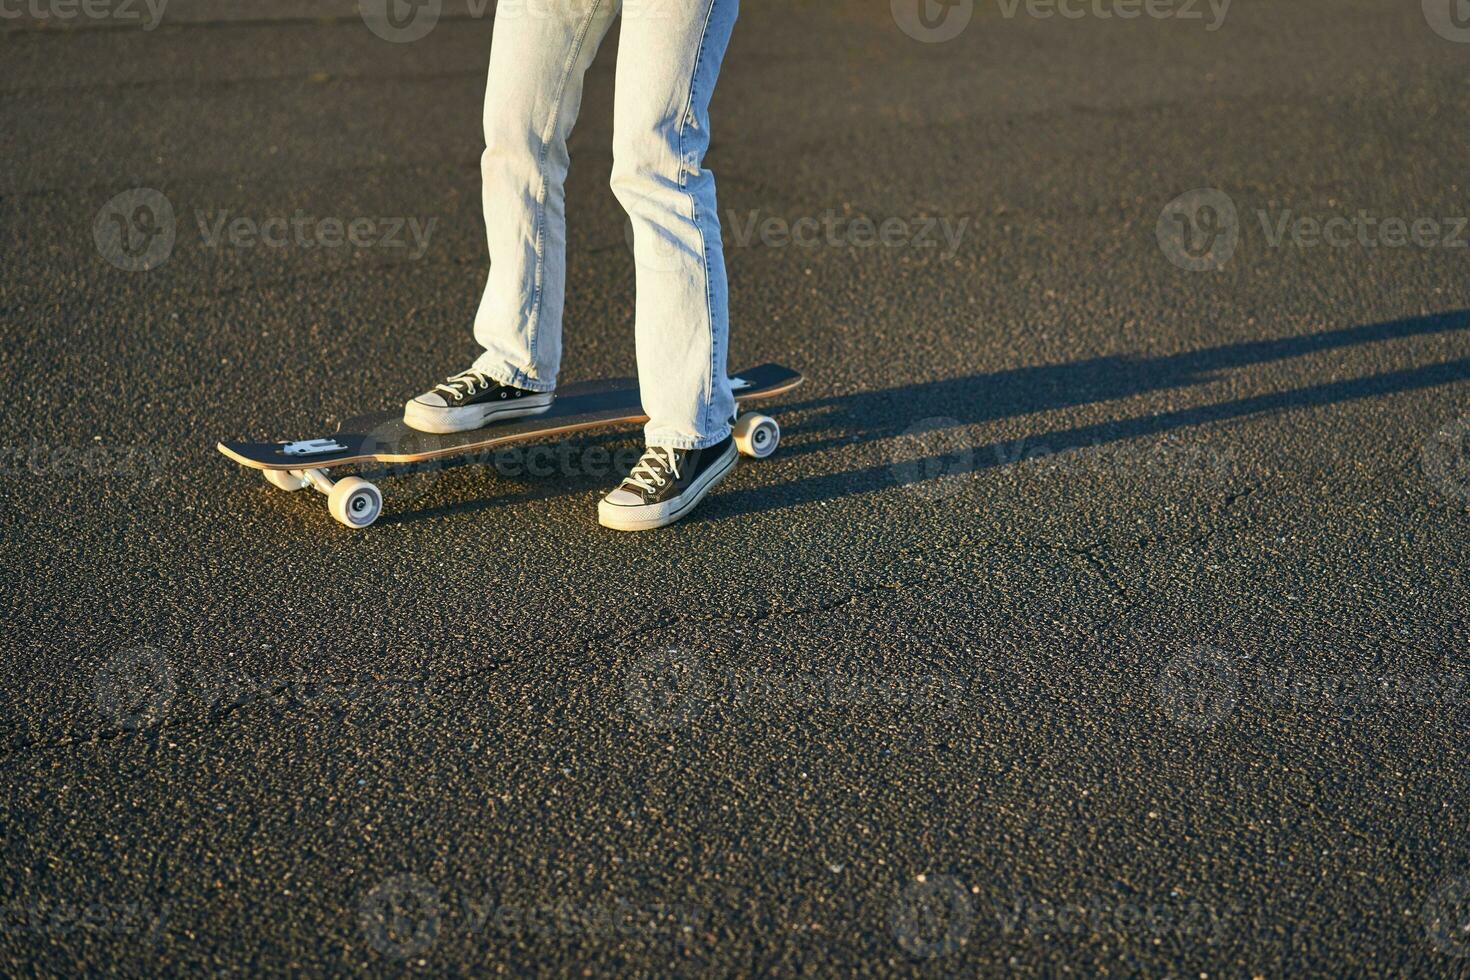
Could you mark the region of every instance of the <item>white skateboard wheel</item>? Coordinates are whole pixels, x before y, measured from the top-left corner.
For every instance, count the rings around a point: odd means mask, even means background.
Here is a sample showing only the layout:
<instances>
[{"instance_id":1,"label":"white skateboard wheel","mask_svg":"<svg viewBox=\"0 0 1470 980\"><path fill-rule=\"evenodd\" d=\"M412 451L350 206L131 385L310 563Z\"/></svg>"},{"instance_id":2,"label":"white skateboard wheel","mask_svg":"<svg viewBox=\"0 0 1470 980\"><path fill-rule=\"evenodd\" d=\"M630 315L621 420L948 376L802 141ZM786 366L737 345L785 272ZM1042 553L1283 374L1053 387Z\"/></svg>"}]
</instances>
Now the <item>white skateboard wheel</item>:
<instances>
[{"instance_id":1,"label":"white skateboard wheel","mask_svg":"<svg viewBox=\"0 0 1470 980\"><path fill-rule=\"evenodd\" d=\"M780 437L780 430L776 421L768 416L753 413L741 415L734 424L733 433L736 446L739 452L748 457L759 459L770 456L778 446Z\"/></svg>"},{"instance_id":2,"label":"white skateboard wheel","mask_svg":"<svg viewBox=\"0 0 1470 980\"><path fill-rule=\"evenodd\" d=\"M357 477L347 477L335 483L328 494L328 507L331 514L337 521L351 528L358 529L367 527L377 519L382 509L382 496L376 485Z\"/></svg>"},{"instance_id":3,"label":"white skateboard wheel","mask_svg":"<svg viewBox=\"0 0 1470 980\"><path fill-rule=\"evenodd\" d=\"M264 470L263 475L267 482L284 491L292 492L305 488L308 484L306 480L296 475L294 471L278 470Z\"/></svg>"}]
</instances>

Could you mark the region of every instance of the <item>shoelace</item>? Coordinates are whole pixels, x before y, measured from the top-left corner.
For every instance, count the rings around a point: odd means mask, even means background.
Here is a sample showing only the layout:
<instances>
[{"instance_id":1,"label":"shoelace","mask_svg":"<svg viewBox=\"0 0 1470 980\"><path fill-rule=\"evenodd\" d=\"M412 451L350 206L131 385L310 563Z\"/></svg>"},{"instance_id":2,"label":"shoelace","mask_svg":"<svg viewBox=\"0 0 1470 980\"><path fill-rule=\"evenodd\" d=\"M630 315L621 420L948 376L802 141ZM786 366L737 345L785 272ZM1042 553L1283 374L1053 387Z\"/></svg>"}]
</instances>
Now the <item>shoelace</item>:
<instances>
[{"instance_id":1,"label":"shoelace","mask_svg":"<svg viewBox=\"0 0 1470 980\"><path fill-rule=\"evenodd\" d=\"M667 483L654 464L661 464L668 469L674 479L679 477L677 456L674 450L657 447L649 447L639 462L628 475L626 481L648 492L653 492Z\"/></svg>"},{"instance_id":2,"label":"shoelace","mask_svg":"<svg viewBox=\"0 0 1470 980\"><path fill-rule=\"evenodd\" d=\"M446 382L436 386L437 389L457 398L464 395L472 394L478 389L488 388L494 381L483 371L476 369L471 369L450 377Z\"/></svg>"}]
</instances>

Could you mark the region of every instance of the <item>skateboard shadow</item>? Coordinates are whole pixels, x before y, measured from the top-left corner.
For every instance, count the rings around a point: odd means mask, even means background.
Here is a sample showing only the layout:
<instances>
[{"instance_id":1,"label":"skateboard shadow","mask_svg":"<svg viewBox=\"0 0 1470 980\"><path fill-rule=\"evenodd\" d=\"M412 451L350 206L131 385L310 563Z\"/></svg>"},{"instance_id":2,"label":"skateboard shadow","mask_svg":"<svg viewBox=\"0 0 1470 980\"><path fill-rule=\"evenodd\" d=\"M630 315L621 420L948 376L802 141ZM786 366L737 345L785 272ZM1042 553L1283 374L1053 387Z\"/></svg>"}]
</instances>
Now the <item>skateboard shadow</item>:
<instances>
[{"instance_id":1,"label":"skateboard shadow","mask_svg":"<svg viewBox=\"0 0 1470 980\"><path fill-rule=\"evenodd\" d=\"M690 520L714 520L865 493L1007 465L1038 451L1053 454L1255 415L1348 402L1470 379L1470 358L1282 391L1178 410L1047 431L991 444L970 444L962 439L964 426L1188 387L1218 379L1231 369L1382 341L1457 332L1470 328L1470 309L1290 337L1237 343L1153 358L1101 357L1063 364L1031 367L795 403L782 407L782 413L800 413L797 431L822 435L778 450L777 459L799 457L838 447L891 439L919 429L926 448L898 463L875 451L866 454L872 464L751 489L724 490L712 496Z\"/></svg>"},{"instance_id":2,"label":"skateboard shadow","mask_svg":"<svg viewBox=\"0 0 1470 980\"><path fill-rule=\"evenodd\" d=\"M789 435L804 437L784 442L773 462L895 438L919 430L930 454L906 455L899 466L875 444L864 465L749 489L724 488L711 496L689 520L695 523L825 501L1008 465L1040 450L1053 454L1255 415L1348 402L1470 379L1470 358L1171 411L1040 432L1022 438L981 445L965 442L962 427L1187 387L1216 380L1232 369L1383 341L1456 332L1470 328L1470 309L1290 337L1236 343L1157 357L1101 357L774 405ZM520 484L515 492L384 516L385 524L481 510L581 492L604 492L621 474L614 465L599 473L498 474L496 480ZM552 445L575 456L600 447L637 447L640 427L631 426ZM453 461L446 469L489 462L471 458ZM392 472L412 473L421 467L393 467Z\"/></svg>"}]
</instances>

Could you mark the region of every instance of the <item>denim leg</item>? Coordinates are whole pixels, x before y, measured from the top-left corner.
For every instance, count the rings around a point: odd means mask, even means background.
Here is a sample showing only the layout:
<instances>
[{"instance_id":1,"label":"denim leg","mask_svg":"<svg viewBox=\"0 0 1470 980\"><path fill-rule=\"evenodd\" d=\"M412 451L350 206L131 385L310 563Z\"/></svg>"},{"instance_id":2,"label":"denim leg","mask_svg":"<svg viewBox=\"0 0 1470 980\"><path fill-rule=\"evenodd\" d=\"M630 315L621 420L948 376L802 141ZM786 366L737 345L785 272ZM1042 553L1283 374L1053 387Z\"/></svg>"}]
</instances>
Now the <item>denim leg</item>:
<instances>
[{"instance_id":1,"label":"denim leg","mask_svg":"<svg viewBox=\"0 0 1470 980\"><path fill-rule=\"evenodd\" d=\"M565 279L565 225L564 182L569 163L566 141L580 108L584 75L617 12L620 0L502 0L496 10L484 113L485 150L482 156L483 205L490 260L488 279L475 320L474 337L484 352L473 365L501 382L536 391L553 390L559 368Z\"/></svg>"},{"instance_id":2,"label":"denim leg","mask_svg":"<svg viewBox=\"0 0 1470 980\"><path fill-rule=\"evenodd\" d=\"M702 165L709 142L709 104L738 12L738 0L628 0L623 13L617 70L612 188L632 221L637 275L636 326L638 369L644 409L650 420L644 430L647 444L675 448L702 448L723 440L729 434L736 405L727 378L728 293L713 174Z\"/></svg>"}]
</instances>

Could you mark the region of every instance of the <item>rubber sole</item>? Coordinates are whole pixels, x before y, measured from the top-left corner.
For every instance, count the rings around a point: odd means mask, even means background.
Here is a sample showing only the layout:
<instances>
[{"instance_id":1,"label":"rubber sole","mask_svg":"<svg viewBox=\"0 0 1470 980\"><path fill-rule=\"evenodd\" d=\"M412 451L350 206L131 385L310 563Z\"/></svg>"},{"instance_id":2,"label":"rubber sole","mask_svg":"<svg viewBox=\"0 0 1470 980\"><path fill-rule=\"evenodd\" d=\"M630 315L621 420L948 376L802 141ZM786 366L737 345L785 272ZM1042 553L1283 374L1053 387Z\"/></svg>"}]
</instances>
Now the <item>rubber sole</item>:
<instances>
[{"instance_id":1,"label":"rubber sole","mask_svg":"<svg viewBox=\"0 0 1470 980\"><path fill-rule=\"evenodd\" d=\"M639 531L655 529L673 524L691 512L697 504L735 468L739 455L732 445L727 459L719 461L686 490L675 509L660 513L670 503L633 506L609 504L605 499L599 502L598 515L600 525L614 530L627 531Z\"/></svg>"},{"instance_id":2,"label":"rubber sole","mask_svg":"<svg viewBox=\"0 0 1470 980\"><path fill-rule=\"evenodd\" d=\"M478 429L495 422L541 414L549 410L554 399L552 394L527 395L506 404L492 403L455 408L439 408L423 405L414 399L406 403L403 416L405 424L418 431L434 434L447 434Z\"/></svg>"}]
</instances>

